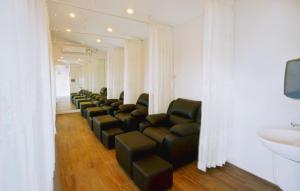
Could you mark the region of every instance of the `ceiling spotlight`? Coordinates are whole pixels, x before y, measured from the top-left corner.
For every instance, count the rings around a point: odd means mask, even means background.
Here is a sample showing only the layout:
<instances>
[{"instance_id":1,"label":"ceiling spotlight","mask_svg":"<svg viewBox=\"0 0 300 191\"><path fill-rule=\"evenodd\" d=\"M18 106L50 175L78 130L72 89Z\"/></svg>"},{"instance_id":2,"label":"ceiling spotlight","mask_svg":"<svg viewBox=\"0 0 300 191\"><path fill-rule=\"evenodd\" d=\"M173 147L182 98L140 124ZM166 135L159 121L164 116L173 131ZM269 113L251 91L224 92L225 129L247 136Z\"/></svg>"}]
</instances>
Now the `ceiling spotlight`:
<instances>
[{"instance_id":1,"label":"ceiling spotlight","mask_svg":"<svg viewBox=\"0 0 300 191\"><path fill-rule=\"evenodd\" d=\"M79 61L82 59L78 58L78 62Z\"/></svg>"},{"instance_id":2,"label":"ceiling spotlight","mask_svg":"<svg viewBox=\"0 0 300 191\"><path fill-rule=\"evenodd\" d=\"M134 14L134 10L132 8L128 8L126 11L127 13L131 15Z\"/></svg>"},{"instance_id":3,"label":"ceiling spotlight","mask_svg":"<svg viewBox=\"0 0 300 191\"><path fill-rule=\"evenodd\" d=\"M73 13L71 13L68 15L72 18L75 18L77 16Z\"/></svg>"},{"instance_id":4,"label":"ceiling spotlight","mask_svg":"<svg viewBox=\"0 0 300 191\"><path fill-rule=\"evenodd\" d=\"M69 29L66 29L66 32L71 32L71 29L67 28Z\"/></svg>"},{"instance_id":5,"label":"ceiling spotlight","mask_svg":"<svg viewBox=\"0 0 300 191\"><path fill-rule=\"evenodd\" d=\"M64 59L65 58L61 56L60 59Z\"/></svg>"},{"instance_id":6,"label":"ceiling spotlight","mask_svg":"<svg viewBox=\"0 0 300 191\"><path fill-rule=\"evenodd\" d=\"M98 44L99 43L102 41L99 39L96 40Z\"/></svg>"},{"instance_id":7,"label":"ceiling spotlight","mask_svg":"<svg viewBox=\"0 0 300 191\"><path fill-rule=\"evenodd\" d=\"M108 33L109 32L113 32L113 30L110 26L109 28L107 28Z\"/></svg>"}]
</instances>

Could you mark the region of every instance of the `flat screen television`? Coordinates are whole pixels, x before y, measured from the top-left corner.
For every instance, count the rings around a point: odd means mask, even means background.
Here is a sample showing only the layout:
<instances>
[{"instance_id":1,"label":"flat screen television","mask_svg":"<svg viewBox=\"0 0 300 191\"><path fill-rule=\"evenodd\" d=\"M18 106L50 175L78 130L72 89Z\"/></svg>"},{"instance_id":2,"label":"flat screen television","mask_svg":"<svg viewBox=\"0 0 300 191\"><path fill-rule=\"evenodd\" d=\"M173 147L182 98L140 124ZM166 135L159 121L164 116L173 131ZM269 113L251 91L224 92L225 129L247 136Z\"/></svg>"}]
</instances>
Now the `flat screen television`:
<instances>
[{"instance_id":1,"label":"flat screen television","mask_svg":"<svg viewBox=\"0 0 300 191\"><path fill-rule=\"evenodd\" d=\"M300 59L295 59L297 60L292 60L287 62L286 67L285 73L284 90L284 94L288 97L296 99L300 99Z\"/></svg>"}]
</instances>

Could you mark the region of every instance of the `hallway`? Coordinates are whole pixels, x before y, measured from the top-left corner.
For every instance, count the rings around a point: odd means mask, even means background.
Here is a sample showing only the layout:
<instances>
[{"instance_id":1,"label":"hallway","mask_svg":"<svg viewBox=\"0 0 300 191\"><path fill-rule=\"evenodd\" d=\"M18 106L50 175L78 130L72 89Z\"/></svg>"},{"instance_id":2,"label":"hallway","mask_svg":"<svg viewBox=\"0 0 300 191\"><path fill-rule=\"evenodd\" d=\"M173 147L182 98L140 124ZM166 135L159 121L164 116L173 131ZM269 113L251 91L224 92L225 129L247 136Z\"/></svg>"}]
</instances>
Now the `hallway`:
<instances>
[{"instance_id":1,"label":"hallway","mask_svg":"<svg viewBox=\"0 0 300 191\"><path fill-rule=\"evenodd\" d=\"M57 97L56 100L56 113L59 114L71 113L75 112L79 112L81 110L77 109L76 109L75 105L70 101L70 97L69 96L65 96L63 97Z\"/></svg>"},{"instance_id":2,"label":"hallway","mask_svg":"<svg viewBox=\"0 0 300 191\"><path fill-rule=\"evenodd\" d=\"M138 189L130 179L119 166L115 157L115 150L107 150L96 138L89 128L85 119L81 117L79 113L73 113L71 114L57 115L56 128L57 128L56 141L56 162L55 185L56 191L97 191L101 190L106 191L134 191ZM179 169L174 172L173 185L172 190L175 191L279 191L277 187L233 166L229 164L223 168L211 169L205 174L200 171L196 168L196 161Z\"/></svg>"}]
</instances>

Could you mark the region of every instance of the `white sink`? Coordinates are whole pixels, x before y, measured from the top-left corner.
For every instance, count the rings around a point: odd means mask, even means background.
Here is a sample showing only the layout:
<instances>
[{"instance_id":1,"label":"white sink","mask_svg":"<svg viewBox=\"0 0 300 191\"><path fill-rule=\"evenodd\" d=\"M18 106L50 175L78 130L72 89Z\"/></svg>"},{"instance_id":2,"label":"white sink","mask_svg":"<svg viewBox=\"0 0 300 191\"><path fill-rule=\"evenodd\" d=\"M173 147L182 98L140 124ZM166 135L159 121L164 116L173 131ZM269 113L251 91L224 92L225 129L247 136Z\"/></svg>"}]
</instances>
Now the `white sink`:
<instances>
[{"instance_id":1,"label":"white sink","mask_svg":"<svg viewBox=\"0 0 300 191\"><path fill-rule=\"evenodd\" d=\"M284 191L300 191L300 180L299 182L300 174L300 129L294 128L287 128L285 129L267 129L261 130L257 133L263 143L273 154L274 179L278 184Z\"/></svg>"}]
</instances>

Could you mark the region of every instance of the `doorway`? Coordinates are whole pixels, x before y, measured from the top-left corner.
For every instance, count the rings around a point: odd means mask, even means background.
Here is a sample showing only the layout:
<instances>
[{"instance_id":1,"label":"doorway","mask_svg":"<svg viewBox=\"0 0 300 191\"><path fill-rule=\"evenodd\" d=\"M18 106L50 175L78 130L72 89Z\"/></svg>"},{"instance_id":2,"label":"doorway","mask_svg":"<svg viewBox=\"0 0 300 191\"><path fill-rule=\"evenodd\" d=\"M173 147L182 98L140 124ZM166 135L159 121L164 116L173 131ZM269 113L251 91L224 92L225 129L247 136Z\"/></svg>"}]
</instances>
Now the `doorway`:
<instances>
[{"instance_id":1,"label":"doorway","mask_svg":"<svg viewBox=\"0 0 300 191\"><path fill-rule=\"evenodd\" d=\"M68 65L56 65L55 67L55 71L56 91L56 100L57 104L56 111L57 109L57 114L68 113L73 111L76 109L72 103L70 101L70 66Z\"/></svg>"}]
</instances>

